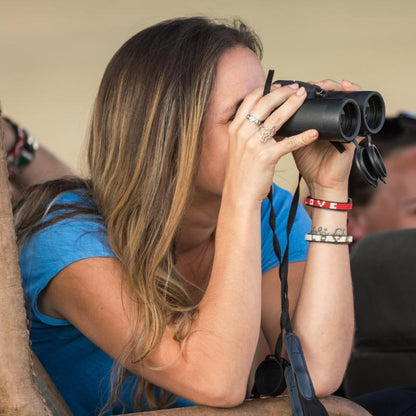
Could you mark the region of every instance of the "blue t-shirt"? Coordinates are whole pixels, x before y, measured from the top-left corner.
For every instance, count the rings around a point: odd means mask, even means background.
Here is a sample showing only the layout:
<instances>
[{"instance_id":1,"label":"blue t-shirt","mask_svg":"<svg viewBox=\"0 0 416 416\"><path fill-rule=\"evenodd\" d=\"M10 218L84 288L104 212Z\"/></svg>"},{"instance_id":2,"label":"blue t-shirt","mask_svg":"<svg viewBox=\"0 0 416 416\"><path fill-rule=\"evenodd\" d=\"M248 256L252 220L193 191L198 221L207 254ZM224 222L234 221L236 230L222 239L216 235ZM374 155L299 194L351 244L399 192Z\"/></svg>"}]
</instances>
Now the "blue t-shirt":
<instances>
[{"instance_id":1,"label":"blue t-shirt","mask_svg":"<svg viewBox=\"0 0 416 416\"><path fill-rule=\"evenodd\" d=\"M97 415L108 399L110 387L110 375L114 360L89 340L68 321L52 318L43 314L38 310L37 301L39 295L57 273L75 261L93 257L115 257L107 241L105 228L100 221L96 221L86 215L79 215L53 224L31 236L24 244L20 253L20 265L23 285L27 299L27 309L30 320L30 335L32 347L75 416L86 416ZM289 262L306 260L308 244L304 239L304 234L310 230L310 219L300 205L290 236ZM274 185L273 202L276 213L276 232L283 252L286 246L286 225L292 197L290 193ZM273 250L271 229L269 225L270 203L264 200L261 211L262 247L262 269L263 273L279 264ZM86 197L73 193L64 193L54 203L83 203ZM175 407L189 406L194 404L182 397L175 402ZM123 399L128 403L129 392L127 380ZM115 407L107 415L122 413L121 407ZM138 411L130 406L125 409L129 412ZM45 221L53 216L57 212L46 215Z\"/></svg>"}]
</instances>

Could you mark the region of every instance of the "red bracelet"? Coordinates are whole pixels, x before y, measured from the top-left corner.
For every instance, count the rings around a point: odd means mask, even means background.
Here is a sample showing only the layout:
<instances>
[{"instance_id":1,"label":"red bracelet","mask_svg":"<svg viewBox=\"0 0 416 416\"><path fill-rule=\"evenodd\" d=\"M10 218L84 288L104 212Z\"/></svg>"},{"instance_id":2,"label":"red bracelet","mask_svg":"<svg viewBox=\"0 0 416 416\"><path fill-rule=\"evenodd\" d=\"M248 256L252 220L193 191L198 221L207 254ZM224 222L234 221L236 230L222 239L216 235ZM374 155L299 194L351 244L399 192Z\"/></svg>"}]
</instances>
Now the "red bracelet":
<instances>
[{"instance_id":1,"label":"red bracelet","mask_svg":"<svg viewBox=\"0 0 416 416\"><path fill-rule=\"evenodd\" d=\"M336 210L347 211L352 209L352 199L348 197L348 202L344 203L340 202L335 202L316 199L313 198L309 196L307 197L306 197L304 202L305 204L306 205L318 208L323 208L327 209Z\"/></svg>"}]
</instances>

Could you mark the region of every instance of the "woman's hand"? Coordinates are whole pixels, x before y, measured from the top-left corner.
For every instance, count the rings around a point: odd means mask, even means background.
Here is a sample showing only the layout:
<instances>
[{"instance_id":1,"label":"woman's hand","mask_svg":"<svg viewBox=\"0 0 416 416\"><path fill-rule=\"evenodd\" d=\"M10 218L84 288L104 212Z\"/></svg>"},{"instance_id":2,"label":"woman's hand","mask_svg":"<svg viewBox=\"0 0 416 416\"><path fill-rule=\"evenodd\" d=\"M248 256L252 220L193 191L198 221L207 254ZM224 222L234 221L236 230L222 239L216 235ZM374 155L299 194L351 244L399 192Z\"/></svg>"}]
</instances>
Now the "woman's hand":
<instances>
[{"instance_id":1,"label":"woman's hand","mask_svg":"<svg viewBox=\"0 0 416 416\"><path fill-rule=\"evenodd\" d=\"M318 140L310 146L296 150L293 154L298 168L308 185L312 195L319 198L326 198L330 195L342 194L347 192L348 183L348 179L355 148L354 143L342 143L347 150L341 154L328 140ZM315 83L322 88L329 91L358 91L362 88L348 81L337 82L332 80L325 80Z\"/></svg>"},{"instance_id":2,"label":"woman's hand","mask_svg":"<svg viewBox=\"0 0 416 416\"><path fill-rule=\"evenodd\" d=\"M224 187L224 191L231 192L235 190L242 196L260 202L266 198L273 180L276 165L279 159L286 154L296 151L310 144L318 138L317 130L308 130L297 135L285 138L279 141L273 140L273 137L281 126L296 112L303 103L306 97L306 90L297 84L287 86L273 85L270 94L262 96L263 87L257 89L245 98L229 128L230 144L228 154L228 162ZM248 115L254 116L254 121L247 120ZM260 139L263 132L263 140Z\"/></svg>"}]
</instances>

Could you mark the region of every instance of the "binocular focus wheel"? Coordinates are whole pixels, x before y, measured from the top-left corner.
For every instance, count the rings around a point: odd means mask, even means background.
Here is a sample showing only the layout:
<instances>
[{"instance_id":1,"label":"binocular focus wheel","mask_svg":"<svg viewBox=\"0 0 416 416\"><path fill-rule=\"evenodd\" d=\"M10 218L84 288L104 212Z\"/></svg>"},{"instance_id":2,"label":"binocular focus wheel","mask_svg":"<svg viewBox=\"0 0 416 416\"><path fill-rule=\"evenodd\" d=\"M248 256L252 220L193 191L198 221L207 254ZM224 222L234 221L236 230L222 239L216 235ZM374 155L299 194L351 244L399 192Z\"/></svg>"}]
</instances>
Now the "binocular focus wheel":
<instances>
[{"instance_id":1,"label":"binocular focus wheel","mask_svg":"<svg viewBox=\"0 0 416 416\"><path fill-rule=\"evenodd\" d=\"M286 387L286 383L284 375L285 368L290 364L283 358L277 358L276 356L270 355L265 358L265 359L258 367L255 374L255 388L257 393L261 395L272 396L276 396L282 394Z\"/></svg>"}]
</instances>

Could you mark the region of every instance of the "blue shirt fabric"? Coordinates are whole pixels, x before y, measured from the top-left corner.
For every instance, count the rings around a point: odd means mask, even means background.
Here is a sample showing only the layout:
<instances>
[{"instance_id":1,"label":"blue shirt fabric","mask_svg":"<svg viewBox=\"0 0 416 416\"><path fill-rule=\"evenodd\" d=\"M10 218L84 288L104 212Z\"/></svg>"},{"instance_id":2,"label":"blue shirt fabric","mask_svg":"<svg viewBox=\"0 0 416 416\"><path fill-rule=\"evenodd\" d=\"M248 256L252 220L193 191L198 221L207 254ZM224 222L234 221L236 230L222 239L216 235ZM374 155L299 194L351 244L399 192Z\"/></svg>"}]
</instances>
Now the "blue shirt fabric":
<instances>
[{"instance_id":1,"label":"blue shirt fabric","mask_svg":"<svg viewBox=\"0 0 416 416\"><path fill-rule=\"evenodd\" d=\"M68 321L56 319L45 315L40 312L37 305L38 296L56 274L75 261L93 257L115 257L107 241L105 228L102 223L86 215L80 215L75 217L62 220L32 235L23 245L20 252L20 266L24 290L27 298L27 310L30 321L30 335L32 347L75 416L97 415L108 399L110 374L113 363L113 359L96 346ZM310 230L310 219L300 205L290 236L289 261L305 261L308 244L304 239L304 234ZM283 252L286 246L286 225L292 197L290 193L274 185L273 196L273 203L276 214L276 232ZM262 269L263 273L279 264L273 250L272 233L269 222L270 203L264 200L261 210L262 248ZM60 196L54 203L83 203L84 196L69 192ZM194 404L183 398L179 398L174 407L190 406ZM119 414L123 411L120 406L105 414ZM128 402L129 391L127 386L124 399ZM58 213L47 214L45 221ZM138 411L128 406L126 412Z\"/></svg>"}]
</instances>

